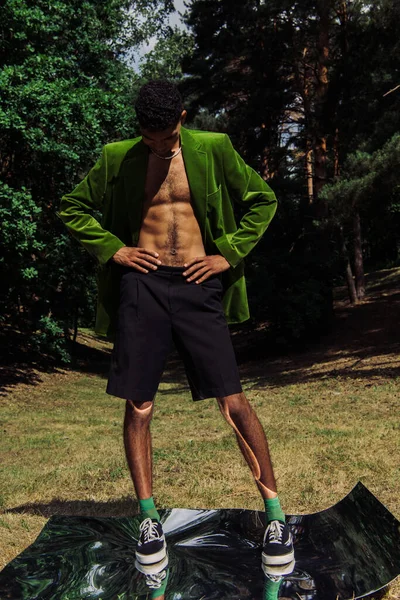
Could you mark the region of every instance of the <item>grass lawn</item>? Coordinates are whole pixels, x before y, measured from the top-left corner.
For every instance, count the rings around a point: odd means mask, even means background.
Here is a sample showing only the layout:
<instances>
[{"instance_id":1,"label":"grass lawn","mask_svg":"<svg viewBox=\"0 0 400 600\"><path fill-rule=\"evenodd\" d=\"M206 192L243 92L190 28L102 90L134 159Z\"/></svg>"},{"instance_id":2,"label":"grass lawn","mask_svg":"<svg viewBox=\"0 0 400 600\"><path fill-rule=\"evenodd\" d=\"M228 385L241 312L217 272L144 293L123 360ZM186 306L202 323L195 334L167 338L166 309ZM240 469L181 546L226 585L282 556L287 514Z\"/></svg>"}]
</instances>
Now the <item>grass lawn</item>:
<instances>
[{"instance_id":1,"label":"grass lawn","mask_svg":"<svg viewBox=\"0 0 400 600\"><path fill-rule=\"evenodd\" d=\"M275 467L282 505L287 513L296 514L318 511L338 502L360 480L400 519L400 420L399 416L400 368L400 268L369 275L367 299L357 307L351 307L338 291L335 328L332 332L304 351L277 356L262 352L250 360L241 360L240 367L244 389L266 430ZM113 516L133 514L137 509L124 456L122 436L123 401L105 394L109 345L99 342L84 332L80 337L81 344L95 347L100 360L72 369L60 369L52 373L36 373L34 383L13 383L0 398L2 429L0 456L2 468L0 484L0 567L4 566L34 540L50 516L55 514ZM223 507L261 509L262 505L249 471L239 453L233 434L221 417L214 400L192 403L181 366L172 357L158 392L152 429L154 450L154 494L158 507L217 508ZM260 347L261 333L233 335L239 356L245 359L247 344ZM400 585L398 581L384 593L374 598L400 599Z\"/></svg>"}]
</instances>

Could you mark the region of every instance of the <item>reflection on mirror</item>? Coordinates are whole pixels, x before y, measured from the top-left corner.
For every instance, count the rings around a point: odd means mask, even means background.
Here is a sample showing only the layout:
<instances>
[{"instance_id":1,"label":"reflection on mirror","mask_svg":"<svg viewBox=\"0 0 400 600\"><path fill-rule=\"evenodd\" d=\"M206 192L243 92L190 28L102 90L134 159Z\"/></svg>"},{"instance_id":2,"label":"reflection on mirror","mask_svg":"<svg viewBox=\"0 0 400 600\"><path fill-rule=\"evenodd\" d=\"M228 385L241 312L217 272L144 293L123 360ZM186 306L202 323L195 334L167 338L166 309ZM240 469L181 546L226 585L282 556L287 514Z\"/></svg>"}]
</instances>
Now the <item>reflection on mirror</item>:
<instances>
[{"instance_id":1,"label":"reflection on mirror","mask_svg":"<svg viewBox=\"0 0 400 600\"><path fill-rule=\"evenodd\" d=\"M291 516L287 518L294 539L296 564L286 566L287 573L276 573L273 566L265 566L261 560L262 540L265 526L262 512L242 510L202 510L172 509L162 511L162 522L166 538L167 554L156 568L138 562L135 557L140 524L136 517L103 518L54 516L48 522L35 542L4 568L0 575L0 598L17 600L140 600L158 598L168 600L330 600L345 600L360 598L385 586L400 573L399 522L362 484L358 484L348 496L329 509L311 515Z\"/></svg>"}]
</instances>

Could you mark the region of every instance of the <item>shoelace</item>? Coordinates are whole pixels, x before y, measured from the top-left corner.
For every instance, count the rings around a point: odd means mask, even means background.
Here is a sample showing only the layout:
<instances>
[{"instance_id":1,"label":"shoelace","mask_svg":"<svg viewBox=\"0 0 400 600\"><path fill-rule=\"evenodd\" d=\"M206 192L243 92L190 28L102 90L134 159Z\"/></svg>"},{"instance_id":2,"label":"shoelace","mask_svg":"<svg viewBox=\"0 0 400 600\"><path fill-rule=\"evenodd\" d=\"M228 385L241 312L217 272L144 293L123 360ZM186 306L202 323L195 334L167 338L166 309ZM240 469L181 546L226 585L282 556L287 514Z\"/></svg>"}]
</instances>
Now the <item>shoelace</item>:
<instances>
[{"instance_id":1,"label":"shoelace","mask_svg":"<svg viewBox=\"0 0 400 600\"><path fill-rule=\"evenodd\" d=\"M284 528L284 524L276 520L274 520L268 525L267 530L268 541L271 543L281 543L282 541L283 532Z\"/></svg>"},{"instance_id":2,"label":"shoelace","mask_svg":"<svg viewBox=\"0 0 400 600\"><path fill-rule=\"evenodd\" d=\"M158 574L150 574L146 575L146 583L149 588L153 589L157 589L161 587L162 583L166 576L166 572L165 570Z\"/></svg>"},{"instance_id":3,"label":"shoelace","mask_svg":"<svg viewBox=\"0 0 400 600\"><path fill-rule=\"evenodd\" d=\"M146 518L140 525L140 530L144 536L144 541L147 542L160 539L159 533L157 527L157 523L153 522L150 518Z\"/></svg>"}]
</instances>

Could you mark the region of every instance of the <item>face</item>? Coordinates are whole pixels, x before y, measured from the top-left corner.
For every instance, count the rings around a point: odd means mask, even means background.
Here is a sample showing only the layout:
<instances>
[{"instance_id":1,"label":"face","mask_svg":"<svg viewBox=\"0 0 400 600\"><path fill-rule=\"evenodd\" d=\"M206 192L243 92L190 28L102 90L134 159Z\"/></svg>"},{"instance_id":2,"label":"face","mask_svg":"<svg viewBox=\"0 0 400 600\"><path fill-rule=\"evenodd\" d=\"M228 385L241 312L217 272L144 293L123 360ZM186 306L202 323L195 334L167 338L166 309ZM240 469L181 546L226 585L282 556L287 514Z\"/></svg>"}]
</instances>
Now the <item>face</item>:
<instances>
[{"instance_id":1,"label":"face","mask_svg":"<svg viewBox=\"0 0 400 600\"><path fill-rule=\"evenodd\" d=\"M141 133L144 144L146 145L157 154L163 156L168 156L179 148L180 142L180 131L186 116L186 111L183 111L180 119L176 125L172 126L165 130L161 131L152 131L142 128L141 129Z\"/></svg>"}]
</instances>

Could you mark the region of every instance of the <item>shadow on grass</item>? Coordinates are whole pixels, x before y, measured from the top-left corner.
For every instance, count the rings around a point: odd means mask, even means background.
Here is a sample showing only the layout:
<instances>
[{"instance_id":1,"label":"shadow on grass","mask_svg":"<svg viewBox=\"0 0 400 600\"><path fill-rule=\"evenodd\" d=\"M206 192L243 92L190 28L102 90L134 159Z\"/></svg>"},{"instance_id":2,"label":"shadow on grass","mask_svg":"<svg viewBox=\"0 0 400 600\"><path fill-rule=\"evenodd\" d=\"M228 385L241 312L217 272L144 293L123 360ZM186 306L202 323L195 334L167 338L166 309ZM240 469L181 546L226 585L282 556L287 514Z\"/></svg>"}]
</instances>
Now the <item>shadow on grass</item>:
<instances>
[{"instance_id":1,"label":"shadow on grass","mask_svg":"<svg viewBox=\"0 0 400 600\"><path fill-rule=\"evenodd\" d=\"M55 499L47 503L28 503L16 507L8 508L5 512L14 514L37 515L48 518L56 515L71 516L111 517L128 516L134 516L138 513L139 509L137 501L132 497L128 496L120 499L103 502L88 500L63 500Z\"/></svg>"},{"instance_id":2,"label":"shadow on grass","mask_svg":"<svg viewBox=\"0 0 400 600\"><path fill-rule=\"evenodd\" d=\"M309 382L325 377L373 380L377 378L387 380L400 376L400 361L392 359L394 355L400 355L400 294L396 283L398 274L389 272L382 278L379 272L369 276L370 284L366 300L358 305L352 306L345 300L337 300L332 330L311 341L304 341L289 349L278 344L267 328L255 328L246 324L232 328L232 338L243 382L249 389ZM5 394L21 383L36 385L41 381L40 373L52 373L62 369L97 375L106 379L108 375L112 345L90 334L81 333L74 347L73 363L68 366L61 366L48 356L32 356L25 347L20 334L10 338L11 332L6 332L8 337L6 354L2 363L0 394ZM161 381L170 385L168 391L159 390L160 394L189 391L182 362L174 350L170 355ZM310 370L315 365L323 365L323 370L318 369Z\"/></svg>"},{"instance_id":3,"label":"shadow on grass","mask_svg":"<svg viewBox=\"0 0 400 600\"><path fill-rule=\"evenodd\" d=\"M78 342L71 344L72 359L70 364L63 364L53 356L49 354L41 354L33 349L29 337L18 331L9 328L3 330L0 334L0 345L1 349L0 360L0 396L4 396L11 392L13 388L21 384L35 386L42 382L41 374L50 374L68 370L80 371L106 377L108 372L111 346L91 335L80 334Z\"/></svg>"},{"instance_id":4,"label":"shadow on grass","mask_svg":"<svg viewBox=\"0 0 400 600\"><path fill-rule=\"evenodd\" d=\"M342 303L337 306L334 326L331 332L301 351L284 353L278 357L268 354L268 349L263 348L263 339L255 337L247 346L251 346L254 359L240 361L242 378L255 388L264 387L269 385L284 386L291 384L311 382L325 377L355 379L371 381L377 378L388 381L400 376L400 292L393 291L384 297L371 293L363 303L353 307L346 303ZM239 357L245 355L245 347L239 348Z\"/></svg>"}]
</instances>

